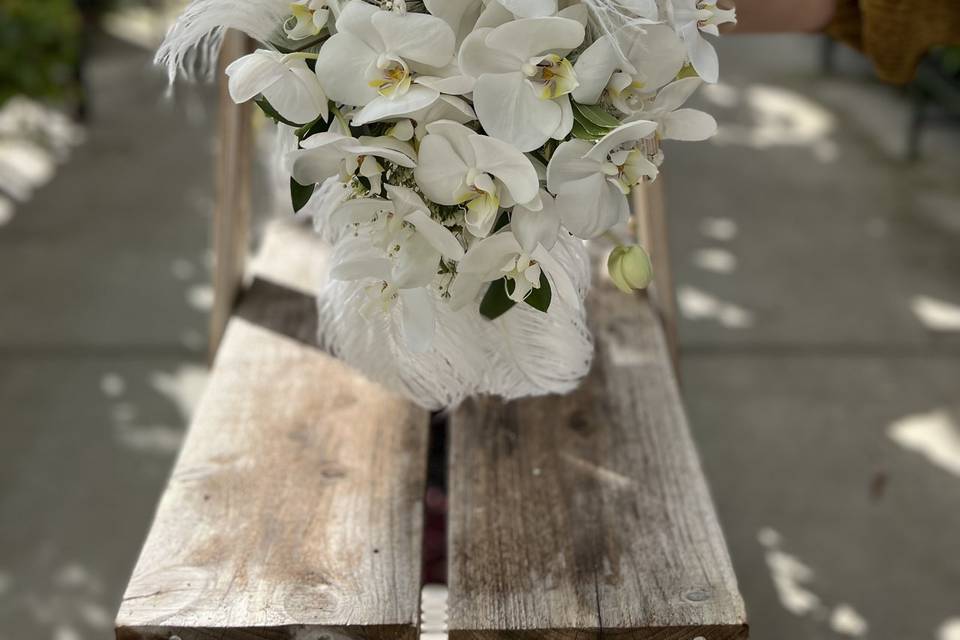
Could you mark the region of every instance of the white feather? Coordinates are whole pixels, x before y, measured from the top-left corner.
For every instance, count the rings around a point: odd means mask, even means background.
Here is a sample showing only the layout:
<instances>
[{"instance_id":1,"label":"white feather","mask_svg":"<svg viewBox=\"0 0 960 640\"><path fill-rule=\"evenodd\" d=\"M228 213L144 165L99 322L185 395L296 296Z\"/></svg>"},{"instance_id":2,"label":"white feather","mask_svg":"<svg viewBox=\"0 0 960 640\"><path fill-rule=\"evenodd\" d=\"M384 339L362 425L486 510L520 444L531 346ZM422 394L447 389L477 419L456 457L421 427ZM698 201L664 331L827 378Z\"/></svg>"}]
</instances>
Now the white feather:
<instances>
[{"instance_id":1,"label":"white feather","mask_svg":"<svg viewBox=\"0 0 960 640\"><path fill-rule=\"evenodd\" d=\"M524 304L518 305L493 322L483 321L482 326L484 341L491 349L491 361L486 365L482 393L496 394L508 399L557 393L565 393L574 389L589 371L593 355L593 340L586 323L585 298L590 282L590 259L583 242L564 233L550 253L567 272L578 291L579 303L576 307L567 306L555 296L547 315Z\"/></svg>"},{"instance_id":2,"label":"white feather","mask_svg":"<svg viewBox=\"0 0 960 640\"><path fill-rule=\"evenodd\" d=\"M616 36L625 26L632 25L636 26L660 20L661 13L658 0L583 0L584 4L588 7L590 15L590 25L593 29L595 38L605 35L610 36L610 40L621 59L626 60L627 58L622 48L621 37ZM664 3L671 0L659 0Z\"/></svg>"},{"instance_id":3,"label":"white feather","mask_svg":"<svg viewBox=\"0 0 960 640\"><path fill-rule=\"evenodd\" d=\"M155 57L155 64L166 67L171 84L179 74L189 79L213 77L225 29L236 29L261 42L266 42L280 30L284 19L290 13L289 0L193 0L170 28Z\"/></svg>"},{"instance_id":4,"label":"white feather","mask_svg":"<svg viewBox=\"0 0 960 640\"><path fill-rule=\"evenodd\" d=\"M583 300L590 278L589 257L581 240L566 236L550 252L568 272L578 290L582 303L572 308L555 299L547 315L526 305L518 305L495 322L481 316L475 305L454 312L444 300L436 299L436 329L432 349L426 353L413 353L408 350L400 328L400 309L396 306L387 314L364 310L369 301L362 282L327 281L318 299L320 344L367 376L428 409L438 409L455 405L472 394L493 394L511 398L569 392L589 372L593 351L592 339L587 328ZM336 264L346 256L360 257L369 245L347 234L335 245L330 264Z\"/></svg>"}]
</instances>

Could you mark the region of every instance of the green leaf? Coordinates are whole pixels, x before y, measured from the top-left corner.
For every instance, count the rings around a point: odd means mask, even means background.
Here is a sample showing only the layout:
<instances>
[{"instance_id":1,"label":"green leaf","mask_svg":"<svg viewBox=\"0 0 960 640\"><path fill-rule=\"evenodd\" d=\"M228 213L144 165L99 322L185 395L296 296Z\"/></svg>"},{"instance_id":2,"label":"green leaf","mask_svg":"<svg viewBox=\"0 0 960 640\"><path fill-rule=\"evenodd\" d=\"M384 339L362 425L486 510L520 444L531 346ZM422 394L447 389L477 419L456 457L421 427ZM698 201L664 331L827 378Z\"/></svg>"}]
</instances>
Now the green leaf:
<instances>
[{"instance_id":1,"label":"green leaf","mask_svg":"<svg viewBox=\"0 0 960 640\"><path fill-rule=\"evenodd\" d=\"M302 141L315 134L328 131L329 127L329 123L323 121L321 117L316 120L302 127L297 130L296 133L298 140Z\"/></svg>"},{"instance_id":2,"label":"green leaf","mask_svg":"<svg viewBox=\"0 0 960 640\"><path fill-rule=\"evenodd\" d=\"M510 223L510 215L508 211L503 211L498 218L495 223L489 235L491 235L497 232L506 226Z\"/></svg>"},{"instance_id":3,"label":"green leaf","mask_svg":"<svg viewBox=\"0 0 960 640\"><path fill-rule=\"evenodd\" d=\"M609 133L611 130L599 126L585 119L581 116L575 114L574 121L579 124L582 129L591 135L597 138L601 138Z\"/></svg>"},{"instance_id":4,"label":"green leaf","mask_svg":"<svg viewBox=\"0 0 960 640\"><path fill-rule=\"evenodd\" d=\"M546 313L550 306L552 299L552 291L548 279L541 270L540 279L540 287L532 290L523 302L540 311Z\"/></svg>"},{"instance_id":5,"label":"green leaf","mask_svg":"<svg viewBox=\"0 0 960 640\"><path fill-rule=\"evenodd\" d=\"M611 130L617 128L621 124L618 119L598 106L592 105L584 105L571 101L575 114L578 112L589 122L599 127Z\"/></svg>"},{"instance_id":6,"label":"green leaf","mask_svg":"<svg viewBox=\"0 0 960 640\"><path fill-rule=\"evenodd\" d=\"M312 196L316 188L316 184L306 185L301 185L291 177L290 182L291 200L294 212L299 212L305 206Z\"/></svg>"},{"instance_id":7,"label":"green leaf","mask_svg":"<svg viewBox=\"0 0 960 640\"><path fill-rule=\"evenodd\" d=\"M268 100L261 95L256 98L255 102L267 117L277 123L281 123L298 128L304 125L302 123L295 123L286 119L277 112L269 102Z\"/></svg>"},{"instance_id":8,"label":"green leaf","mask_svg":"<svg viewBox=\"0 0 960 640\"><path fill-rule=\"evenodd\" d=\"M572 129L572 133L574 137L590 141L596 141L603 137L594 134L586 130L579 121L575 119Z\"/></svg>"},{"instance_id":9,"label":"green leaf","mask_svg":"<svg viewBox=\"0 0 960 640\"><path fill-rule=\"evenodd\" d=\"M488 319L493 320L501 316L515 306L516 302L508 297L508 292L513 290L514 283L504 278L502 278L491 283L480 305L480 313Z\"/></svg>"}]
</instances>

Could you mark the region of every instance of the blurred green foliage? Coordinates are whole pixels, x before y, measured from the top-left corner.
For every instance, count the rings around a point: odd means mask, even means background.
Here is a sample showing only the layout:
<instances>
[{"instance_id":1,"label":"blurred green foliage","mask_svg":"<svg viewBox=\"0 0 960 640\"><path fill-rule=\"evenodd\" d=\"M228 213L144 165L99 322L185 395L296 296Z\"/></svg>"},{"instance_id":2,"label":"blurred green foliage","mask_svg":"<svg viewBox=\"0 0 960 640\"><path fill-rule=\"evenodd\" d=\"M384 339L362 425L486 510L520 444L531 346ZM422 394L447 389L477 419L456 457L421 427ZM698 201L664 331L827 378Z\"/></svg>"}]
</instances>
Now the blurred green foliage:
<instances>
[{"instance_id":1,"label":"blurred green foliage","mask_svg":"<svg viewBox=\"0 0 960 640\"><path fill-rule=\"evenodd\" d=\"M951 47L945 47L938 50L940 66L948 75L960 78L960 46L953 46Z\"/></svg>"},{"instance_id":2,"label":"blurred green foliage","mask_svg":"<svg viewBox=\"0 0 960 640\"><path fill-rule=\"evenodd\" d=\"M76 67L80 53L82 30L82 18L73 0L0 0L0 104L15 94L25 95L34 98L68 99L78 91L75 80Z\"/></svg>"}]
</instances>

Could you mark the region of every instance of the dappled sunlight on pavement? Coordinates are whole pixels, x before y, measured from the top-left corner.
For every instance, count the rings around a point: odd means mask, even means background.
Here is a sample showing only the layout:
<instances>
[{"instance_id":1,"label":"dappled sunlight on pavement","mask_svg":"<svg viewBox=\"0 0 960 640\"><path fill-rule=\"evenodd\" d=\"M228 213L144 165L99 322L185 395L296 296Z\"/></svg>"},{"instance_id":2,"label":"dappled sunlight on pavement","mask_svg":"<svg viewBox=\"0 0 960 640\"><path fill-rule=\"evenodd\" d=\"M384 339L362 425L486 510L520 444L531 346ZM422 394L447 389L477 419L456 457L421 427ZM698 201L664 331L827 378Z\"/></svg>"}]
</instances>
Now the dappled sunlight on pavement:
<instances>
[{"instance_id":1,"label":"dappled sunlight on pavement","mask_svg":"<svg viewBox=\"0 0 960 640\"><path fill-rule=\"evenodd\" d=\"M960 414L956 403L960 368L960 132L956 124L932 124L917 162L903 159L910 104L900 91L877 83L854 55L841 56L837 76L819 74L817 37L732 37L720 43L725 69L721 84L706 88L694 103L714 113L721 127L714 143L697 148L667 141L667 207L679 310L683 392L747 603L752 637L785 640L867 638L871 640L950 639L957 635L960 510Z\"/></svg>"},{"instance_id":2,"label":"dappled sunlight on pavement","mask_svg":"<svg viewBox=\"0 0 960 640\"><path fill-rule=\"evenodd\" d=\"M782 146L807 148L817 162L830 163L838 160L839 150L832 137L836 124L835 117L828 109L800 93L779 87L760 84L749 85L741 92L725 84L704 87L704 98L718 107L742 110L746 112L749 124L730 123L721 125L712 143L719 145L740 145L759 150Z\"/></svg>"},{"instance_id":3,"label":"dappled sunlight on pavement","mask_svg":"<svg viewBox=\"0 0 960 640\"><path fill-rule=\"evenodd\" d=\"M12 100L0 113L0 278L0 408L3 418L3 442L0 452L0 639L92 640L111 636L114 615L161 490L206 379L206 331L210 300L208 232L212 184L212 87L183 87L174 98L165 98L166 76L151 68L151 51L110 37L97 38L89 67L91 115L82 128L58 113L23 99Z\"/></svg>"},{"instance_id":4,"label":"dappled sunlight on pavement","mask_svg":"<svg viewBox=\"0 0 960 640\"><path fill-rule=\"evenodd\" d=\"M888 436L904 449L921 454L931 463L960 478L960 427L952 414L945 410L935 410L927 413L909 415L893 423L888 430Z\"/></svg>"},{"instance_id":5,"label":"dappled sunlight on pavement","mask_svg":"<svg viewBox=\"0 0 960 640\"><path fill-rule=\"evenodd\" d=\"M815 593L811 590L811 586L816 580L815 572L795 556L783 550L783 543L781 535L773 529L765 528L758 533L758 540L765 550L765 559L780 601L785 609L796 616L808 616L828 626L839 635L857 638L866 636L869 627L867 622L850 604L840 603L832 606L828 605Z\"/></svg>"},{"instance_id":6,"label":"dappled sunlight on pavement","mask_svg":"<svg viewBox=\"0 0 960 640\"><path fill-rule=\"evenodd\" d=\"M951 331L960 332L960 305L923 295L912 297L910 305L913 312L921 323L928 329L936 331Z\"/></svg>"},{"instance_id":7,"label":"dappled sunlight on pavement","mask_svg":"<svg viewBox=\"0 0 960 640\"><path fill-rule=\"evenodd\" d=\"M59 165L67 160L73 147L81 144L84 138L84 130L61 112L25 97L17 96L0 106L0 227L11 221L19 204L28 201L37 189L48 183L54 176Z\"/></svg>"}]
</instances>

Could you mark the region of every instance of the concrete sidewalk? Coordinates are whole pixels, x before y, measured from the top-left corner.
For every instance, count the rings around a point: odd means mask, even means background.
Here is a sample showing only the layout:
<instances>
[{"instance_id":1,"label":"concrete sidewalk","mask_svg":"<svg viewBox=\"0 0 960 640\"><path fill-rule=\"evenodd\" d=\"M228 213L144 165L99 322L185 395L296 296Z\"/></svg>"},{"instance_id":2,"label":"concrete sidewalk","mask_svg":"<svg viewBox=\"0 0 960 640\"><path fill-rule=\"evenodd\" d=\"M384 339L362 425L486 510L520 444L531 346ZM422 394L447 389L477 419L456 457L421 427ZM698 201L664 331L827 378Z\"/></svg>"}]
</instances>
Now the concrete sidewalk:
<instances>
[{"instance_id":1,"label":"concrete sidewalk","mask_svg":"<svg viewBox=\"0 0 960 640\"><path fill-rule=\"evenodd\" d=\"M113 40L100 39L90 66L92 114L81 143L29 201L17 205L0 228L0 597L0 639L73 640L111 638L113 616L179 444L192 404L203 386L208 302L208 218L211 202L211 90L183 90L174 101L164 100L165 78L150 66L150 53Z\"/></svg>"},{"instance_id":2,"label":"concrete sidewalk","mask_svg":"<svg viewBox=\"0 0 960 640\"><path fill-rule=\"evenodd\" d=\"M901 160L909 112L902 94L870 81L857 57L839 52L840 75L824 79L818 72L819 40L811 37L728 38L720 49L723 83L704 92L698 101L721 121L721 132L710 145L668 146L668 211L680 306L684 395L746 598L754 639L767 640L842 638L957 640L960 636L960 170L960 138L957 128L931 127L926 133L922 160L913 166Z\"/></svg>"},{"instance_id":3,"label":"concrete sidewalk","mask_svg":"<svg viewBox=\"0 0 960 640\"><path fill-rule=\"evenodd\" d=\"M818 72L816 38L728 38L721 48L724 81L697 99L723 123L714 144L669 145L666 184L682 319L684 394L748 605L755 639L764 640L849 638L957 640L960 635L960 187L960 140L955 129L930 129L922 162L909 166L898 159L906 118L904 97L865 78L855 57L841 56L842 76L824 79ZM113 615L203 379L211 196L211 90L182 90L174 102L163 101L164 77L149 68L148 52L107 40L98 48L91 68L93 117L82 143L47 185L0 227L0 378L0 639L108 639Z\"/></svg>"}]
</instances>

